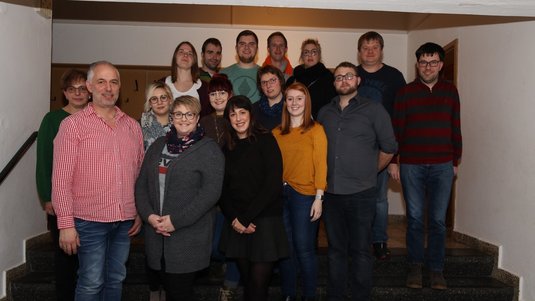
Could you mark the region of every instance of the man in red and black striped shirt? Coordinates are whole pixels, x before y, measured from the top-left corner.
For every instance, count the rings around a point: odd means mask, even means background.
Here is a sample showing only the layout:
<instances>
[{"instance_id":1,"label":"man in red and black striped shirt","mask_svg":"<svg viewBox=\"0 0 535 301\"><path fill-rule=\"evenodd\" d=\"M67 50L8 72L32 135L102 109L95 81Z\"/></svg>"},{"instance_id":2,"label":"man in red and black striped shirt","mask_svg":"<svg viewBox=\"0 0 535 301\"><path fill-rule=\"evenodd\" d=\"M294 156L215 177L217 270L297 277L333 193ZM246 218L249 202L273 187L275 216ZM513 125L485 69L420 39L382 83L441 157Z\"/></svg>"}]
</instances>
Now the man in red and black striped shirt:
<instances>
[{"instance_id":1,"label":"man in red and black striped shirt","mask_svg":"<svg viewBox=\"0 0 535 301\"><path fill-rule=\"evenodd\" d=\"M416 50L418 78L404 87L398 92L394 107L393 125L399 145L399 170L393 177L401 180L406 205L408 226L406 238L410 267L406 285L411 288L422 288L422 267L424 263L424 237L425 209L428 214L428 246L425 263L430 271L431 287L435 289L446 289L447 285L442 273L444 264L446 227L445 222L453 179L456 174L462 151L462 141L460 123L460 108L459 97L456 87L451 83L440 78L439 73L442 68L445 54L442 47L434 43L425 43Z\"/></svg>"}]
</instances>

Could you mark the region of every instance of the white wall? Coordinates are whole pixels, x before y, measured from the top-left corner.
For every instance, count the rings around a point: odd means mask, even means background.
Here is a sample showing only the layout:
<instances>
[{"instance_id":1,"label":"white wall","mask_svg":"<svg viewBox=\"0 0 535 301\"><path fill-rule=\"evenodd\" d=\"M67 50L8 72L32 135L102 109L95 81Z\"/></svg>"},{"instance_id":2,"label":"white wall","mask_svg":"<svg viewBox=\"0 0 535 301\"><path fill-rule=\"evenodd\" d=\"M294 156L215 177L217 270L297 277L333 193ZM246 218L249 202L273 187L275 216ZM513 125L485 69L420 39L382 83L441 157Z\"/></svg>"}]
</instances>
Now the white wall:
<instances>
[{"instance_id":1,"label":"white wall","mask_svg":"<svg viewBox=\"0 0 535 301\"><path fill-rule=\"evenodd\" d=\"M53 63L89 63L98 59L105 58L116 64L127 65L146 65L169 66L171 62L171 56L177 44L182 41L191 41L199 54L204 40L209 37L217 37L223 44L223 66L227 66L236 62L235 57L235 39L240 30L251 29L259 36L259 51L257 64L261 64L266 56L266 39L273 31L282 31L287 38L289 46L288 57L294 66L298 64L301 42L307 38L318 38L322 47L323 63L328 67L334 67L342 61L348 60L356 63L356 43L359 36L368 30L353 31L337 29L294 28L248 26L229 26L225 25L214 27L207 25L176 24L122 23L102 23L88 22L84 24L78 24L66 21L54 21L53 26ZM386 44L385 53L385 61L403 71L406 70L406 32L398 31L382 32Z\"/></svg>"},{"instance_id":2,"label":"white wall","mask_svg":"<svg viewBox=\"0 0 535 301\"><path fill-rule=\"evenodd\" d=\"M535 181L535 140L533 136L535 129L535 105L533 93L535 62L532 56L535 51L535 41L533 37L535 22L494 25L411 32L408 36L409 63L415 61L413 54L417 47L428 40L443 44L459 38L459 61L458 86L461 99L461 111L464 148L462 162L460 166L457 193L455 230L502 247L499 267L521 277L520 300L535 300L535 259L532 254L535 243L535 220L532 215L535 210L535 192L533 188Z\"/></svg>"},{"instance_id":3,"label":"white wall","mask_svg":"<svg viewBox=\"0 0 535 301\"><path fill-rule=\"evenodd\" d=\"M49 107L49 90L51 47L51 22L37 14L34 8L0 2L0 82L0 129L0 168L3 168L33 131L38 130L40 120ZM5 271L21 264L24 260L24 239L35 236L46 231L45 216L40 207L35 186L35 144L0 187L0 270L2 274L0 280L0 298L5 297Z\"/></svg>"},{"instance_id":4,"label":"white wall","mask_svg":"<svg viewBox=\"0 0 535 301\"><path fill-rule=\"evenodd\" d=\"M116 64L125 65L143 65L170 66L172 53L179 42L187 40L193 43L199 54L204 40L209 37L217 37L223 44L223 58L222 65L227 66L236 62L235 53L235 40L238 33L245 29L251 29L258 35L259 43L258 64L262 64L267 54L267 37L274 31L283 31L288 41L288 57L294 67L298 65L301 43L307 38L318 38L322 47L323 62L327 67L334 68L339 62L346 61L357 62L356 50L358 37L369 29L364 29L357 31L337 29L294 28L289 27L225 26L212 27L208 25L174 24L161 24L103 23L88 22L81 24L67 21L53 22L53 50L52 59L53 63L74 63L87 64L100 59L106 59ZM385 40L384 61L388 64L397 68L406 75L407 67L407 33L400 31L380 32ZM399 185L393 184L393 190L389 190L390 208L390 214L404 214L405 210L402 204Z\"/></svg>"}]
</instances>

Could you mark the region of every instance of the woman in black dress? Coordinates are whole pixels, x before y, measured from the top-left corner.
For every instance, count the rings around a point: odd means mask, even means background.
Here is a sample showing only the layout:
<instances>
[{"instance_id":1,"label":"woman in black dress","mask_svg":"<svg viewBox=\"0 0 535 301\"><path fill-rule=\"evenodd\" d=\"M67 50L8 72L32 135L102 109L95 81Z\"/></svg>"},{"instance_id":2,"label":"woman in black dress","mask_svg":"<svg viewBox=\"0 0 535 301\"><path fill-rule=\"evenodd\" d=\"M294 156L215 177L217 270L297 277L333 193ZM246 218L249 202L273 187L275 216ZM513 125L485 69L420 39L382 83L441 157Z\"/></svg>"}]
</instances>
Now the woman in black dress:
<instances>
[{"instance_id":1,"label":"woman in black dress","mask_svg":"<svg viewBox=\"0 0 535 301\"><path fill-rule=\"evenodd\" d=\"M225 117L231 124L231 138L227 146L225 157L225 180L220 204L227 221L222 234L221 249L227 257L236 259L244 286L244 300L251 301L258 301L267 300L268 294L268 287L272 272L274 263L280 259L288 256L288 246L282 218L282 201L281 197L282 179L282 157L276 141L272 134L261 129L256 125L250 100L244 96L233 96L228 102L225 111Z\"/></svg>"}]
</instances>

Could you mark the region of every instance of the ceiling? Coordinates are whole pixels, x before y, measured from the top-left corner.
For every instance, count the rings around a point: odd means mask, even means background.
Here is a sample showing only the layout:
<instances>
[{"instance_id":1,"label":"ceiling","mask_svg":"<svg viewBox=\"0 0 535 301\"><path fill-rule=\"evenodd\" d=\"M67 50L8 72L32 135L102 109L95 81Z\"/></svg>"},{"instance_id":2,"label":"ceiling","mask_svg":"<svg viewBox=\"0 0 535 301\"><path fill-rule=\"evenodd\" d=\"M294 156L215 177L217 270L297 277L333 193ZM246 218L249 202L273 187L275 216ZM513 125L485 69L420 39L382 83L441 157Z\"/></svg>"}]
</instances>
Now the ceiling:
<instances>
[{"instance_id":1,"label":"ceiling","mask_svg":"<svg viewBox=\"0 0 535 301\"><path fill-rule=\"evenodd\" d=\"M364 29L412 31L412 30L514 22L535 20L535 0L512 1L482 0L478 1L436 0L357 0L299 0L272 0L271 7L261 6L249 6L261 2L257 0L247 0L247 6L239 5L190 4L178 3L186 1L174 0L115 1L111 2L87 1L53 0L53 20L84 21L109 21L204 24L278 26L283 27L298 27ZM239 4L246 1L224 1L224 3ZM196 3L209 3L215 1L192 1ZM298 7L306 4L307 8ZM475 10L478 14L474 14L474 8L480 8ZM419 6L415 7L417 1Z\"/></svg>"}]
</instances>

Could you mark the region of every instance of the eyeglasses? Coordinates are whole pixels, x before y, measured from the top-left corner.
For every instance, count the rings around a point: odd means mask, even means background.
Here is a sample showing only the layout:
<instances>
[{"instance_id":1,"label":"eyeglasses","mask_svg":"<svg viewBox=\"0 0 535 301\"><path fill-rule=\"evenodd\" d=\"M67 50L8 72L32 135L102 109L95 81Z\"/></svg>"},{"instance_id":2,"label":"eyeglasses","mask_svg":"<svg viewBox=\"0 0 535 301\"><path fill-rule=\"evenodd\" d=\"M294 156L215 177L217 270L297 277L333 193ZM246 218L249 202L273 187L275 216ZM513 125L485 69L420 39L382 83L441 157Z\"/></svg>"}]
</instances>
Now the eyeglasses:
<instances>
[{"instance_id":1,"label":"eyeglasses","mask_svg":"<svg viewBox=\"0 0 535 301\"><path fill-rule=\"evenodd\" d=\"M193 57L193 53L190 51L185 51L181 49L179 50L178 51L178 55L180 56Z\"/></svg>"},{"instance_id":2,"label":"eyeglasses","mask_svg":"<svg viewBox=\"0 0 535 301\"><path fill-rule=\"evenodd\" d=\"M169 100L169 96L164 94L158 97L157 96L153 96L149 98L149 102L152 104L156 104L158 101L159 99L162 103L170 101Z\"/></svg>"},{"instance_id":3,"label":"eyeglasses","mask_svg":"<svg viewBox=\"0 0 535 301\"><path fill-rule=\"evenodd\" d=\"M262 86L266 87L264 86L272 85L276 83L278 79L275 77L272 78L266 81L262 81L260 82L261 86Z\"/></svg>"},{"instance_id":4,"label":"eyeglasses","mask_svg":"<svg viewBox=\"0 0 535 301\"><path fill-rule=\"evenodd\" d=\"M428 66L432 67L436 67L439 65L440 61L435 60L431 61L420 60L422 61L418 61L418 63L419 67L424 68L426 68Z\"/></svg>"},{"instance_id":5,"label":"eyeglasses","mask_svg":"<svg viewBox=\"0 0 535 301\"><path fill-rule=\"evenodd\" d=\"M171 112L170 115L175 119L182 119L184 116L186 119L187 120L193 120L197 114L192 112L188 112L184 113L180 112Z\"/></svg>"},{"instance_id":6,"label":"eyeglasses","mask_svg":"<svg viewBox=\"0 0 535 301\"><path fill-rule=\"evenodd\" d=\"M302 55L305 57L308 56L317 56L319 52L317 49L312 49L311 51L307 50L303 51Z\"/></svg>"},{"instance_id":7,"label":"eyeglasses","mask_svg":"<svg viewBox=\"0 0 535 301\"><path fill-rule=\"evenodd\" d=\"M335 77L335 81L338 82L342 82L340 81L345 80L347 81L351 80L357 76L352 73L347 73L344 75L336 75Z\"/></svg>"},{"instance_id":8,"label":"eyeglasses","mask_svg":"<svg viewBox=\"0 0 535 301\"><path fill-rule=\"evenodd\" d=\"M75 86L70 86L65 89L67 92L72 94L77 93L83 94L88 93L87 87L85 86L73 87Z\"/></svg>"},{"instance_id":9,"label":"eyeglasses","mask_svg":"<svg viewBox=\"0 0 535 301\"><path fill-rule=\"evenodd\" d=\"M223 98L227 96L228 94L229 93L223 90L220 91L216 91L212 92L209 93L209 97L215 98L218 97Z\"/></svg>"}]
</instances>

